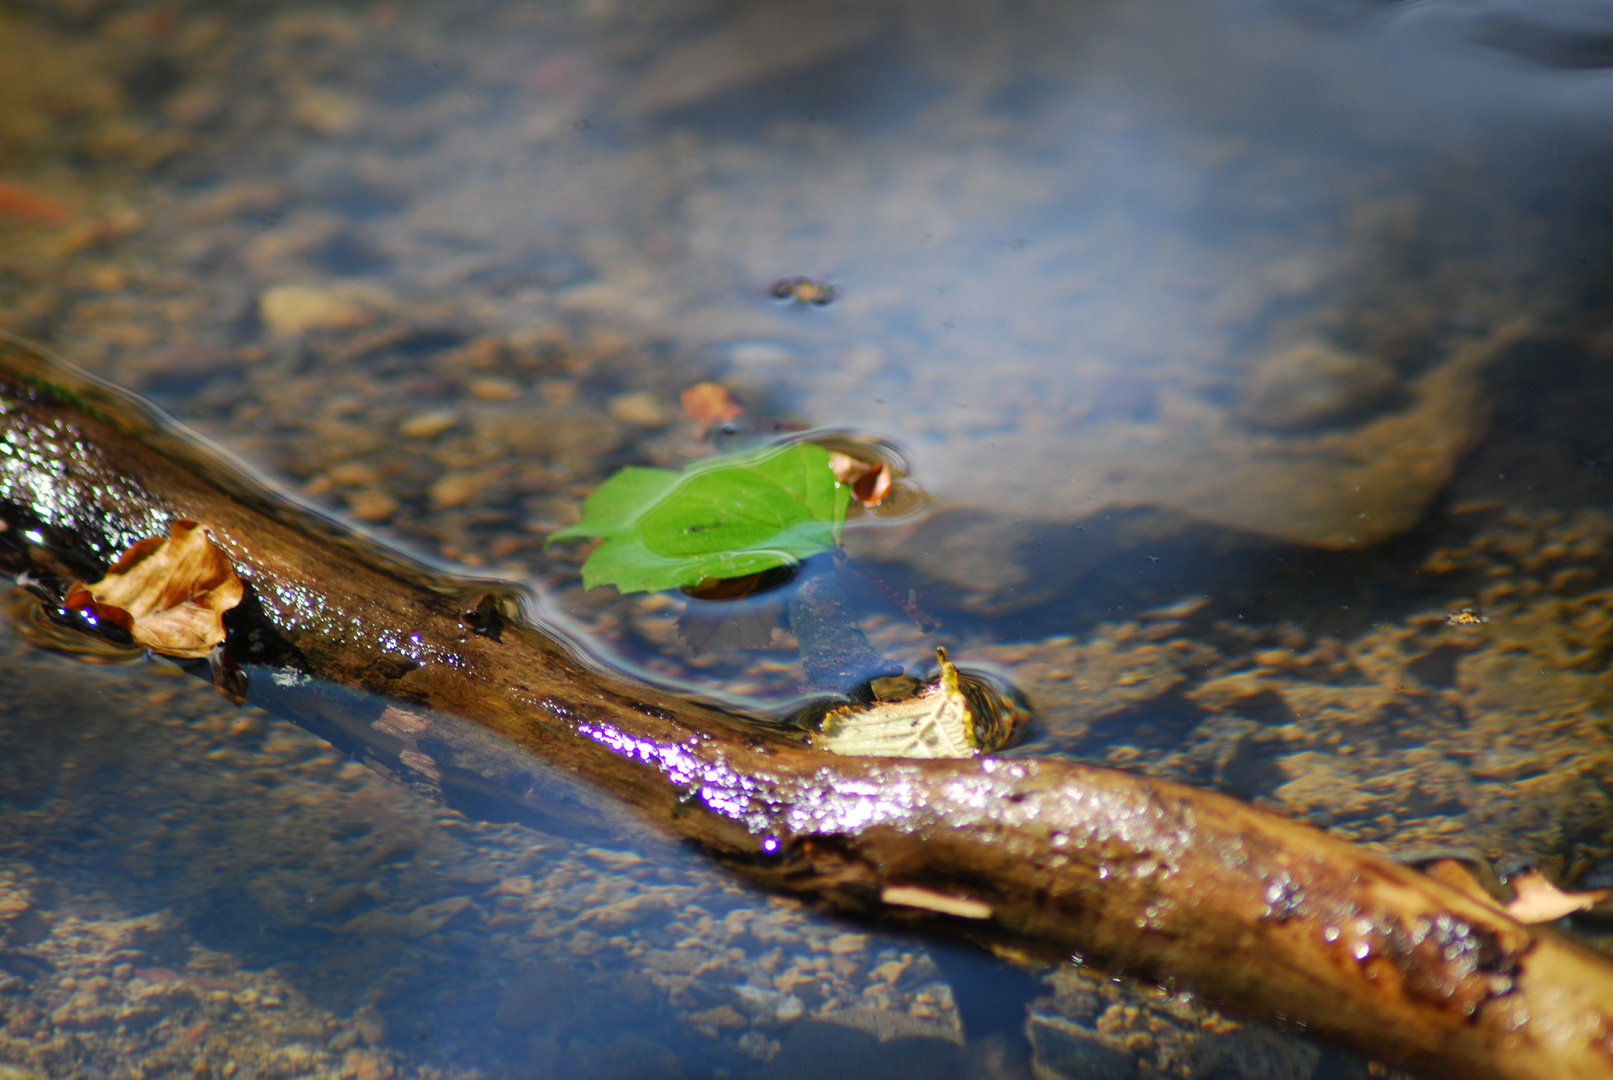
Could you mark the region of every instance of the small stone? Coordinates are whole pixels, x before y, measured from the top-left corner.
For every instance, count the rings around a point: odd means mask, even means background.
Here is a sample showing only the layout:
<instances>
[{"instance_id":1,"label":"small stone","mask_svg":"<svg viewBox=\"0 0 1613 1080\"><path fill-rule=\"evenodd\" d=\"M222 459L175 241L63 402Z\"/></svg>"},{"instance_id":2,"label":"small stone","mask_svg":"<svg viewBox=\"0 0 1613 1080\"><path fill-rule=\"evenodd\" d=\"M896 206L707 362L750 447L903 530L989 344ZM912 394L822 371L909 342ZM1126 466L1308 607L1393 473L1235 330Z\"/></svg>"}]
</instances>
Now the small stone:
<instances>
[{"instance_id":1,"label":"small stone","mask_svg":"<svg viewBox=\"0 0 1613 1080\"><path fill-rule=\"evenodd\" d=\"M260 318L274 337L291 337L312 330L327 330L353 328L368 323L381 298L377 290L354 286L321 286L288 284L271 287L259 297Z\"/></svg>"},{"instance_id":2,"label":"small stone","mask_svg":"<svg viewBox=\"0 0 1613 1080\"><path fill-rule=\"evenodd\" d=\"M608 408L609 415L618 422L629 423L652 428L665 426L672 418L672 412L653 394L646 391L615 396L609 401Z\"/></svg>"},{"instance_id":3,"label":"small stone","mask_svg":"<svg viewBox=\"0 0 1613 1080\"><path fill-rule=\"evenodd\" d=\"M780 1022L789 1023L798 1019L805 1013L805 1006L801 999L792 994L784 997L779 1001L775 1009L775 1017Z\"/></svg>"},{"instance_id":4,"label":"small stone","mask_svg":"<svg viewBox=\"0 0 1613 1080\"><path fill-rule=\"evenodd\" d=\"M393 1075L393 1067L391 1063L370 1052L353 1049L347 1052L343 1059L341 1076L346 1080L386 1080Z\"/></svg>"},{"instance_id":5,"label":"small stone","mask_svg":"<svg viewBox=\"0 0 1613 1080\"><path fill-rule=\"evenodd\" d=\"M358 1036L366 1045L375 1046L385 1042L387 1035L387 1023L373 1005L366 1005L355 1013L353 1019L354 1029Z\"/></svg>"},{"instance_id":6,"label":"small stone","mask_svg":"<svg viewBox=\"0 0 1613 1080\"><path fill-rule=\"evenodd\" d=\"M292 117L301 126L318 134L335 136L348 134L357 129L362 121L364 113L362 104L350 95L330 88L311 88L298 95L292 106Z\"/></svg>"},{"instance_id":7,"label":"small stone","mask_svg":"<svg viewBox=\"0 0 1613 1080\"><path fill-rule=\"evenodd\" d=\"M461 370L488 370L497 366L506 354L506 342L504 338L490 335L474 339L440 356L437 361L438 366L444 371Z\"/></svg>"},{"instance_id":8,"label":"small stone","mask_svg":"<svg viewBox=\"0 0 1613 1080\"><path fill-rule=\"evenodd\" d=\"M459 414L451 409L440 409L416 414L404 420L399 426L400 433L409 438L425 440L431 440L442 434L459 422Z\"/></svg>"},{"instance_id":9,"label":"small stone","mask_svg":"<svg viewBox=\"0 0 1613 1080\"><path fill-rule=\"evenodd\" d=\"M335 483L352 486L371 486L377 484L381 478L379 470L367 464L359 462L345 462L331 467L328 474Z\"/></svg>"},{"instance_id":10,"label":"small stone","mask_svg":"<svg viewBox=\"0 0 1613 1080\"><path fill-rule=\"evenodd\" d=\"M476 473L451 473L444 476L431 485L427 493L431 506L435 509L446 509L461 506L475 498L486 486L483 476Z\"/></svg>"},{"instance_id":11,"label":"small stone","mask_svg":"<svg viewBox=\"0 0 1613 1080\"><path fill-rule=\"evenodd\" d=\"M128 280L127 275L122 268L107 263L92 269L88 275L90 285L97 290L103 292L117 292L122 290L127 286Z\"/></svg>"},{"instance_id":12,"label":"small stone","mask_svg":"<svg viewBox=\"0 0 1613 1080\"><path fill-rule=\"evenodd\" d=\"M350 513L361 521L374 522L383 522L390 519L397 511L400 505L397 499L383 491L372 489L365 489L349 493L346 497Z\"/></svg>"},{"instance_id":13,"label":"small stone","mask_svg":"<svg viewBox=\"0 0 1613 1080\"><path fill-rule=\"evenodd\" d=\"M1387 404L1401 386L1393 367L1377 356L1346 352L1323 342L1310 342L1267 359L1257 367L1237 414L1252 427L1284 432L1308 431L1358 420Z\"/></svg>"},{"instance_id":14,"label":"small stone","mask_svg":"<svg viewBox=\"0 0 1613 1080\"><path fill-rule=\"evenodd\" d=\"M411 912L407 918L406 932L410 938L421 938L439 930L455 916L471 904L470 898L462 896L448 898L424 905Z\"/></svg>"},{"instance_id":15,"label":"small stone","mask_svg":"<svg viewBox=\"0 0 1613 1080\"><path fill-rule=\"evenodd\" d=\"M887 983L894 984L908 968L908 962L900 960L888 960L876 966L870 973L874 977L882 980Z\"/></svg>"},{"instance_id":16,"label":"small stone","mask_svg":"<svg viewBox=\"0 0 1613 1080\"><path fill-rule=\"evenodd\" d=\"M732 1007L727 1004L689 1015L688 1020L695 1024L704 1024L721 1029L736 1029L748 1027L748 1020Z\"/></svg>"},{"instance_id":17,"label":"small stone","mask_svg":"<svg viewBox=\"0 0 1613 1080\"><path fill-rule=\"evenodd\" d=\"M482 400L491 401L505 401L517 399L523 395L522 387L510 380L492 377L483 377L470 380L466 386L472 395Z\"/></svg>"},{"instance_id":18,"label":"small stone","mask_svg":"<svg viewBox=\"0 0 1613 1080\"><path fill-rule=\"evenodd\" d=\"M831 954L842 955L858 952L864 949L867 943L866 935L847 933L841 933L828 942L828 949Z\"/></svg>"}]
</instances>

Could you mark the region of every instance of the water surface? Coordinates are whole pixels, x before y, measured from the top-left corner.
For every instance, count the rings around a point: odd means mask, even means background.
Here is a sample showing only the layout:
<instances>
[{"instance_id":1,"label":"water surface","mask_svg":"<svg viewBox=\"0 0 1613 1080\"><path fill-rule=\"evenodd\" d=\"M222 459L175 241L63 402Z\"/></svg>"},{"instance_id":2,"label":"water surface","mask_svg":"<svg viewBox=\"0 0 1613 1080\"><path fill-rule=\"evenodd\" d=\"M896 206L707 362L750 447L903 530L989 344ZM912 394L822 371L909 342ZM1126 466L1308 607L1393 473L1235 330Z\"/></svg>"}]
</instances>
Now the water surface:
<instances>
[{"instance_id":1,"label":"water surface","mask_svg":"<svg viewBox=\"0 0 1613 1080\"><path fill-rule=\"evenodd\" d=\"M846 579L872 643L919 674L940 646L1019 685L1038 711L1022 753L1063 753L1216 787L1412 860L1448 853L1506 872L1539 865L1565 884L1613 885L1606 776L1610 637L1607 351L1609 28L1592 5L1228 0L1213 4L616 3L121 6L90 1L0 13L0 323L145 394L312 501L426 557L535 584L546 610L628 671L767 711L798 697L801 664L776 598L750 602L751 648L692 648L688 599L581 590L578 550L542 544L620 464L680 465L717 449L678 406L687 386L722 381L748 411L735 440L796 426L855 431L893 443L928 500L912 513L854 523L846 546L895 596L910 597L943 625L923 630L872 584ZM45 1075L792 1076L829 1066L860 1075L1327 1077L1360 1072L1292 1035L1221 1030L1202 1006L1066 971L1022 973L977 954L845 926L742 890L687 855L636 834L568 835L445 808L345 761L312 735L152 668L92 670L7 639L0 767L0 1064ZM775 299L772 283L804 275L835 289L825 306Z\"/></svg>"}]
</instances>

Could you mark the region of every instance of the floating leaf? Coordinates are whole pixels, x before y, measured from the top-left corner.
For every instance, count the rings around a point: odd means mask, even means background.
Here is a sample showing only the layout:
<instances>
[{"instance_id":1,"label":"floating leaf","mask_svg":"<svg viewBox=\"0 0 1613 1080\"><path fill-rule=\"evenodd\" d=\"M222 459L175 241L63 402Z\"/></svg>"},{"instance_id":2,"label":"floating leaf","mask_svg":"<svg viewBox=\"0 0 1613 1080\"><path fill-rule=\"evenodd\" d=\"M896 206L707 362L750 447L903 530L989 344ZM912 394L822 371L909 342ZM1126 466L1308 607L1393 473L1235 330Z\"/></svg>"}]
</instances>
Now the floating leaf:
<instances>
[{"instance_id":1,"label":"floating leaf","mask_svg":"<svg viewBox=\"0 0 1613 1080\"><path fill-rule=\"evenodd\" d=\"M211 539L205 526L188 519L178 519L171 524L169 538L151 537L139 541L123 554L100 581L87 585L75 581L66 598L64 606L77 610L92 610L97 618L121 626L137 643L159 654L184 658L204 658L227 637L221 615L241 602L244 589L228 557Z\"/></svg>"},{"instance_id":2,"label":"floating leaf","mask_svg":"<svg viewBox=\"0 0 1613 1080\"><path fill-rule=\"evenodd\" d=\"M827 451L812 444L796 444L749 454L699 461L682 471L628 466L612 477L584 502L582 522L553 534L551 540L597 537L605 540L586 560L582 573L587 589L610 583L623 592L664 590L695 585L706 579L736 578L796 562L836 547L850 499L850 489L836 480Z\"/></svg>"}]
</instances>

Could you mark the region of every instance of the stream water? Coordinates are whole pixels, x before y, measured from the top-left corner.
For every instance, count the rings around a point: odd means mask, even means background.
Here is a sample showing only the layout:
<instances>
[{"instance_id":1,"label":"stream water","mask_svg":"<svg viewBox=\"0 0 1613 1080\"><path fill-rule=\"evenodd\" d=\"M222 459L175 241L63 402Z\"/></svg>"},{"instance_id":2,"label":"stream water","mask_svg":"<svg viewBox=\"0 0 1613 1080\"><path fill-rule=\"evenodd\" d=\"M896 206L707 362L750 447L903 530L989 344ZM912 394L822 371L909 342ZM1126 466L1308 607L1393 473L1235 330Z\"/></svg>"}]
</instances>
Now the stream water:
<instances>
[{"instance_id":1,"label":"stream water","mask_svg":"<svg viewBox=\"0 0 1613 1080\"><path fill-rule=\"evenodd\" d=\"M816 428L886 441L904 460L911 491L848 525L846 588L875 649L924 676L937 648L1022 690L1036 712L1015 754L1065 754L1227 791L1414 863L1447 856L1501 877L1535 867L1566 887L1613 887L1613 669L1610 311L1613 13L1574 0L1265 0L964 3L897 0L278 4L21 0L0 5L0 325L148 397L314 505L425 559L531 585L546 617L635 675L771 715L798 702L803 674L782 591L732 603L581 588L582 547L543 543L622 464L680 465L773 432ZM304 729L154 664L101 668L33 649L8 629L0 639L0 1077L789 1077L815 1075L1288 1080L1386 1075L1293 1033L1231 1020L1187 996L839 923L739 887L694 857L605 816L590 829L445 806L348 760L318 736L385 707L334 692ZM719 382L744 410L728 433L703 431L679 401L700 382ZM1601 947L1608 912L1594 908L1563 926Z\"/></svg>"}]
</instances>

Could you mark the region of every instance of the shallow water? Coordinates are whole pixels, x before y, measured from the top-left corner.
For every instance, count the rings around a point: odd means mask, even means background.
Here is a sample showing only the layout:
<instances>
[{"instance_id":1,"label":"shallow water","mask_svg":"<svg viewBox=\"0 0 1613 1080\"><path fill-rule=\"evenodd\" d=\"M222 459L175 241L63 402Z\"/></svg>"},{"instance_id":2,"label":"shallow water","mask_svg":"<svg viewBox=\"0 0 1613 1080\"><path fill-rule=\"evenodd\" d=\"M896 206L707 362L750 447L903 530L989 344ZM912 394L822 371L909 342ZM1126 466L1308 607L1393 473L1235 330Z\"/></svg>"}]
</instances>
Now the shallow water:
<instances>
[{"instance_id":1,"label":"shallow water","mask_svg":"<svg viewBox=\"0 0 1613 1080\"><path fill-rule=\"evenodd\" d=\"M1064 753L1220 788L1410 859L1448 852L1507 871L1538 864L1569 885L1613 885L1607 770L1610 616L1607 358L1609 30L1591 5L1235 0L1190 9L1142 0L1083 5L617 3L124 6L80 0L0 10L0 323L150 397L308 499L420 555L535 584L545 613L627 670L767 712L799 697L802 666L776 596L748 602L753 648L692 649L691 599L582 592L579 550L541 545L620 464L680 465L715 448L678 405L694 382L720 380L748 410L735 441L796 425L857 432L893 443L928 502L909 513L854 522L846 546L896 596L909 596L943 625L923 630L871 583L846 579L871 642L914 674L929 670L937 646L1024 689L1037 717L1018 753ZM0 1065L48 1075L792 1076L825 1065L865 1074L1348 1076L1357 1066L1260 1029L1212 1039L1204 1008L1065 971L1025 974L971 953L844 926L739 889L685 854L613 825L592 837L445 808L344 761L312 735L152 668L90 670L6 639L0 741ZM826 306L775 299L772 283L802 275L835 287Z\"/></svg>"}]
</instances>

